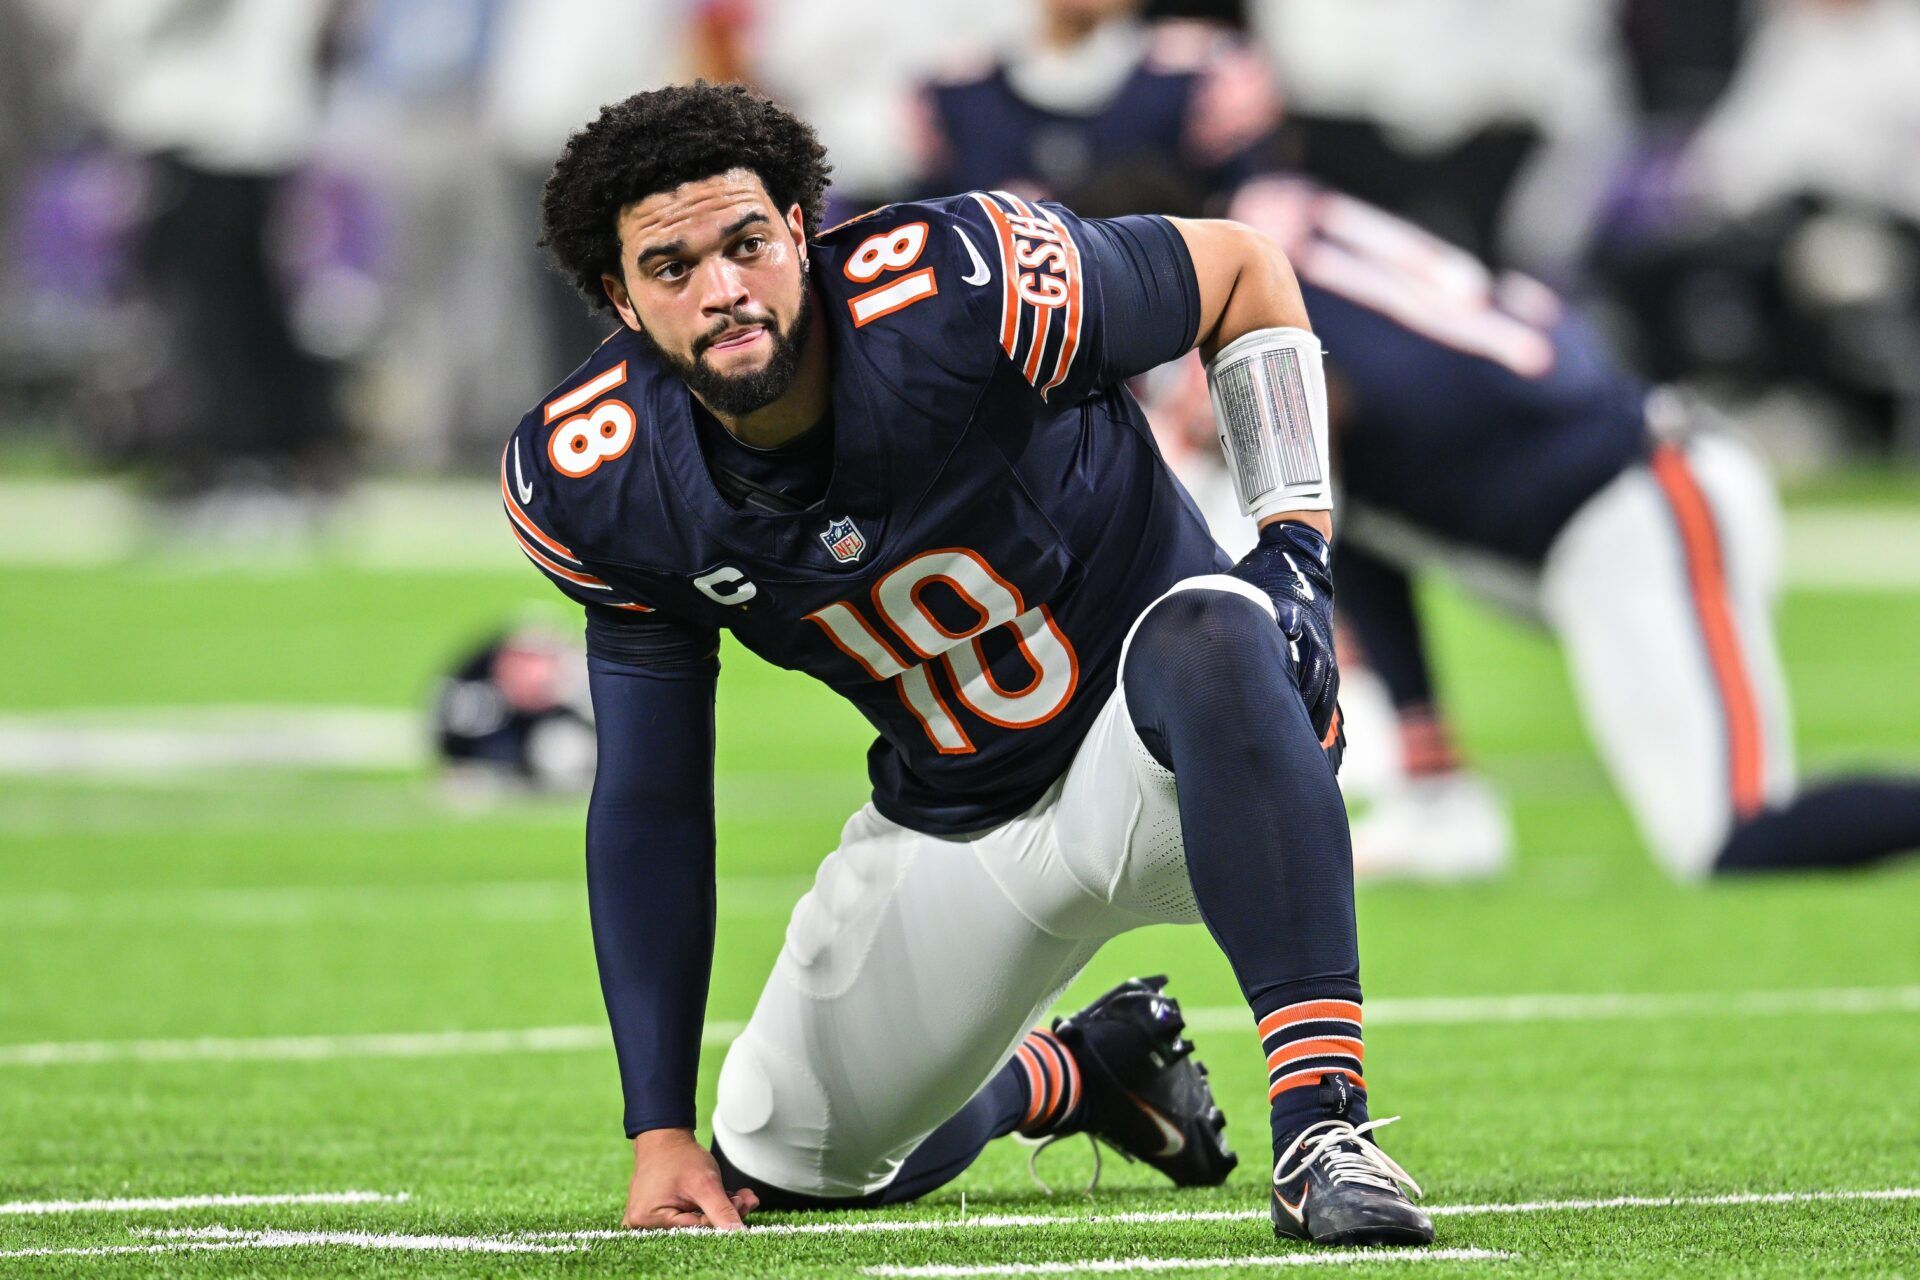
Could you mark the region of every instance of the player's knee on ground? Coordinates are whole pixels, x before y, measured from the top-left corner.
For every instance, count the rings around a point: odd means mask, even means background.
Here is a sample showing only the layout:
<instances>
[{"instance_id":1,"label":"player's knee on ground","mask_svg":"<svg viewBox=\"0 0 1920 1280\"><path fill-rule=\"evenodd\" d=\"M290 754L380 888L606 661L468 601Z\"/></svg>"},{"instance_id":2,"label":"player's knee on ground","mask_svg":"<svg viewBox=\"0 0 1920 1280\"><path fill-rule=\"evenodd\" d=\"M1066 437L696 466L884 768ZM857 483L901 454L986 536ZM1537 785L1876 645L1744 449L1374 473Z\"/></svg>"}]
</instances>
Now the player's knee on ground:
<instances>
[{"instance_id":1,"label":"player's knee on ground","mask_svg":"<svg viewBox=\"0 0 1920 1280\"><path fill-rule=\"evenodd\" d=\"M1129 712L1143 743L1164 767L1177 770L1174 759L1182 727L1232 735L1238 726L1272 718L1276 675L1288 663L1284 641L1269 610L1247 596L1226 590L1192 589L1175 593L1153 606L1138 624L1126 656L1124 678ZM1249 749L1260 749L1261 736L1249 735Z\"/></svg>"}]
</instances>

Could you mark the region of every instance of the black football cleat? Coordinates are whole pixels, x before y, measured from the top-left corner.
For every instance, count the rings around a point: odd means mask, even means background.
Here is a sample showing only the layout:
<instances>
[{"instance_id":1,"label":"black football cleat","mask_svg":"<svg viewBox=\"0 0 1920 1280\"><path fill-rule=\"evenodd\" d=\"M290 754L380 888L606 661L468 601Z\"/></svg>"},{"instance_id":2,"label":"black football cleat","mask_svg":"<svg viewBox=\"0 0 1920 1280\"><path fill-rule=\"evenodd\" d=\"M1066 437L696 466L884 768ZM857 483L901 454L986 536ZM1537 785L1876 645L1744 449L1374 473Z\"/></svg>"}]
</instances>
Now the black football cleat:
<instances>
[{"instance_id":1,"label":"black football cleat","mask_svg":"<svg viewBox=\"0 0 1920 1280\"><path fill-rule=\"evenodd\" d=\"M1435 1234L1430 1218L1409 1201L1402 1186L1420 1195L1418 1184L1376 1144L1370 1133L1397 1118L1367 1121L1357 1126L1344 1117L1344 1105L1337 1107L1343 1114L1310 1125L1281 1153L1275 1167L1270 1214L1276 1237L1335 1246L1423 1245L1431 1243ZM1328 1081L1336 1079L1344 1086L1344 1077L1328 1076L1319 1087L1329 1091Z\"/></svg>"},{"instance_id":2,"label":"black football cleat","mask_svg":"<svg viewBox=\"0 0 1920 1280\"><path fill-rule=\"evenodd\" d=\"M1084 1094L1083 1130L1113 1147L1128 1159L1146 1162L1180 1186L1215 1186L1223 1182L1239 1160L1224 1139L1225 1118L1213 1098L1204 1067L1191 1057L1193 1045L1182 1037L1184 1023L1177 1002L1163 994L1166 976L1125 981L1079 1012L1053 1022L1053 1033L1069 1048L1081 1072Z\"/></svg>"}]
</instances>

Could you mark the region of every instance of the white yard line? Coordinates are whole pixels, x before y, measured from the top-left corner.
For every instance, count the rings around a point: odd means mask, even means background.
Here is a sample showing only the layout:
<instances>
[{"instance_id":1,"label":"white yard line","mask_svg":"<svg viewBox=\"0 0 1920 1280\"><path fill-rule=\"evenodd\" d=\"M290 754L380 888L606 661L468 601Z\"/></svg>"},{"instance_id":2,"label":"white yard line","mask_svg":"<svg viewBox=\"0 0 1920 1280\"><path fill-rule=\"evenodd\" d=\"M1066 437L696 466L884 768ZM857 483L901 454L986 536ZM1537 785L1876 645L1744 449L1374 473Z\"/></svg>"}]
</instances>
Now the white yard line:
<instances>
[{"instance_id":1,"label":"white yard line","mask_svg":"<svg viewBox=\"0 0 1920 1280\"><path fill-rule=\"evenodd\" d=\"M130 1213L219 1207L252 1206L394 1204L408 1202L409 1193L387 1193L359 1190L331 1192L244 1194L208 1194L184 1196L0 1202L0 1216L38 1216L85 1213Z\"/></svg>"},{"instance_id":2,"label":"white yard line","mask_svg":"<svg viewBox=\"0 0 1920 1280\"><path fill-rule=\"evenodd\" d=\"M405 709L341 706L209 705L150 708L111 708L0 716L0 775L36 777L173 774L211 769L308 768L405 769L419 767L428 756L425 722L421 713Z\"/></svg>"},{"instance_id":3,"label":"white yard line","mask_svg":"<svg viewBox=\"0 0 1920 1280\"><path fill-rule=\"evenodd\" d=\"M580 1252L601 1241L645 1241L688 1236L822 1235L985 1230L1020 1228L1257 1221L1266 1218L1265 1212L1213 1210L1076 1215L1014 1214L897 1220L854 1217L837 1222L757 1225L735 1234L693 1229L652 1234L612 1230L521 1232L492 1236L462 1236L352 1231L296 1231L215 1226L132 1229L149 1244L18 1248L0 1251L0 1259L66 1256L76 1257L333 1246L381 1250L536 1254ZM1305 1266L1367 1261L1455 1261L1496 1260L1514 1256L1476 1248L1398 1252L1304 1253L1217 1259L1111 1259L1038 1263L865 1268L865 1274L877 1276L972 1276L1202 1269L1233 1266ZM1836 1191L1787 1192L1658 1197L1632 1196L1505 1203L1429 1206L1434 1217L1593 1211L1618 1208L1673 1208L1920 1199L1920 1187ZM352 1191L277 1195L225 1195L80 1201L23 1202L7 1206L10 1211L36 1214L82 1211L137 1211L218 1206L391 1203L407 1201L407 1195Z\"/></svg>"},{"instance_id":4,"label":"white yard line","mask_svg":"<svg viewBox=\"0 0 1920 1280\"><path fill-rule=\"evenodd\" d=\"M492 1237L397 1234L338 1231L239 1230L219 1226L142 1234L167 1237L156 1244L26 1248L0 1251L0 1259L13 1258L71 1256L76 1257L336 1246L381 1250L513 1254L578 1253L585 1245L546 1244Z\"/></svg>"},{"instance_id":5,"label":"white yard line","mask_svg":"<svg viewBox=\"0 0 1920 1280\"><path fill-rule=\"evenodd\" d=\"M1920 1011L1920 986L1780 989L1716 993L1638 993L1538 994L1478 997L1377 998L1366 1001L1365 1014L1368 1025L1435 1026L1466 1024L1643 1020L1682 1017L1774 1017L1813 1014L1850 1015ZM1244 1007L1202 1007L1186 1011L1187 1026L1198 1031L1250 1029L1253 1016Z\"/></svg>"},{"instance_id":6,"label":"white yard line","mask_svg":"<svg viewBox=\"0 0 1920 1280\"><path fill-rule=\"evenodd\" d=\"M59 1042L0 1046L0 1066L42 1067L47 1066L129 1062L236 1061L306 1061L344 1059L407 1058L547 1052L573 1052L610 1048L611 1040L606 1028L598 1026L569 1026L510 1030L152 1040ZM738 1030L730 1025L728 1038Z\"/></svg>"},{"instance_id":7,"label":"white yard line","mask_svg":"<svg viewBox=\"0 0 1920 1280\"><path fill-rule=\"evenodd\" d=\"M780 1223L748 1225L745 1234L780 1235L848 1235L928 1232L1263 1221L1269 1216L1264 1210L1169 1210L1077 1215L1065 1214L991 1214L952 1218L874 1219L855 1216L841 1221L789 1224ZM1920 1199L1920 1186L1880 1189L1652 1197L1636 1196L1501 1203L1421 1206L1433 1217L1586 1212L1615 1208L1677 1208ZM578 1231L512 1232L515 1239L586 1242L659 1238L655 1235L608 1229ZM705 1228L685 1228L658 1235L730 1235Z\"/></svg>"},{"instance_id":8,"label":"white yard line","mask_svg":"<svg viewBox=\"0 0 1920 1280\"><path fill-rule=\"evenodd\" d=\"M419 922L423 917L454 917L473 922L533 923L587 919L586 890L583 879L489 881L282 886L262 888L154 888L86 894L60 890L0 894L0 928L91 928L127 924L150 926L185 925L230 928L270 928L314 924ZM813 880L803 876L727 876L719 880L719 912L725 918L785 917Z\"/></svg>"},{"instance_id":9,"label":"white yard line","mask_svg":"<svg viewBox=\"0 0 1920 1280\"><path fill-rule=\"evenodd\" d=\"M1379 999L1367 1002L1367 1019L1371 1026L1444 1026L1470 1024L1652 1020L1680 1017L1764 1017L1920 1013L1920 985L1663 994L1618 993ZM603 1024L520 1029L254 1037L49 1042L0 1045L0 1067L30 1067L129 1062L256 1061L400 1058L603 1050L611 1045ZM1251 1016L1243 1007L1194 1007L1185 1011L1188 1027L1201 1031L1250 1030ZM708 1022L702 1035L704 1044L725 1044L739 1034L742 1022Z\"/></svg>"},{"instance_id":10,"label":"white yard line","mask_svg":"<svg viewBox=\"0 0 1920 1280\"><path fill-rule=\"evenodd\" d=\"M1470 1248L1446 1248L1419 1250L1362 1250L1207 1258L1179 1258L1147 1257L1030 1263L892 1265L863 1267L863 1275L878 1277L948 1277L1101 1274L1225 1269L1231 1267L1302 1267L1384 1263L1499 1261L1519 1256L1510 1253Z\"/></svg>"},{"instance_id":11,"label":"white yard line","mask_svg":"<svg viewBox=\"0 0 1920 1280\"><path fill-rule=\"evenodd\" d=\"M1714 1195L1658 1197L1624 1196L1594 1199L1576 1199L1530 1202L1427 1206L1427 1212L1434 1217L1593 1211L1614 1208L1674 1208L1767 1205L1856 1201L1895 1201L1920 1199L1920 1186L1881 1189L1798 1192L1736 1193Z\"/></svg>"}]
</instances>

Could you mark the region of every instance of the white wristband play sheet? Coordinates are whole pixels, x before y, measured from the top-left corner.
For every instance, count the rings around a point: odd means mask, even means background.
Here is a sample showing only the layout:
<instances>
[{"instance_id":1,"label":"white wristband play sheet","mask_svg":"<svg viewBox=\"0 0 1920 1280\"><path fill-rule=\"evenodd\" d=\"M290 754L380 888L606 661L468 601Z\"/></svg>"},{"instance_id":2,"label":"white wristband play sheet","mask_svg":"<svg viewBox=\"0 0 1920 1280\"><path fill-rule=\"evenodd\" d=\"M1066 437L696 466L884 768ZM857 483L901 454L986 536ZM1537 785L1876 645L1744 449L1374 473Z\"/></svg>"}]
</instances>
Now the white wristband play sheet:
<instances>
[{"instance_id":1,"label":"white wristband play sheet","mask_svg":"<svg viewBox=\"0 0 1920 1280\"><path fill-rule=\"evenodd\" d=\"M1331 510L1332 490L1328 450L1328 410L1321 344L1313 333L1293 326L1255 330L1222 347L1208 367L1208 379L1218 433L1242 512L1257 520L1285 510Z\"/></svg>"}]
</instances>

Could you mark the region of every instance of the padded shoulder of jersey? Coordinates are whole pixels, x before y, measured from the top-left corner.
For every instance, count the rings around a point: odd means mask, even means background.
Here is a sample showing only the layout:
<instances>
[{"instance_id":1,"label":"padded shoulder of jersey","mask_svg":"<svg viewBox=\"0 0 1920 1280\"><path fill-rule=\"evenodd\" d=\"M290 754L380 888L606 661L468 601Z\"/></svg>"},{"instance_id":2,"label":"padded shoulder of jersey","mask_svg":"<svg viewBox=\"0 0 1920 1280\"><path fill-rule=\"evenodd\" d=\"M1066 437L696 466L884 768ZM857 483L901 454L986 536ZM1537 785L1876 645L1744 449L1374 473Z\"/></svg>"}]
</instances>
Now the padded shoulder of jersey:
<instances>
[{"instance_id":1,"label":"padded shoulder of jersey","mask_svg":"<svg viewBox=\"0 0 1920 1280\"><path fill-rule=\"evenodd\" d=\"M1065 380L1078 347L1086 310L1085 277L1071 213L1003 192L973 192L939 199L887 205L828 230L815 241L817 285L865 345L908 351L968 380L984 380L1004 358L1043 394Z\"/></svg>"},{"instance_id":2,"label":"padded shoulder of jersey","mask_svg":"<svg viewBox=\"0 0 1920 1280\"><path fill-rule=\"evenodd\" d=\"M577 531L594 529L603 522L598 513L619 506L619 469L645 459L645 384L653 372L653 360L624 330L611 337L521 420L507 442L501 461L501 498L511 530L522 552L568 596L580 602L646 611L591 571L582 552L576 550Z\"/></svg>"}]
</instances>

